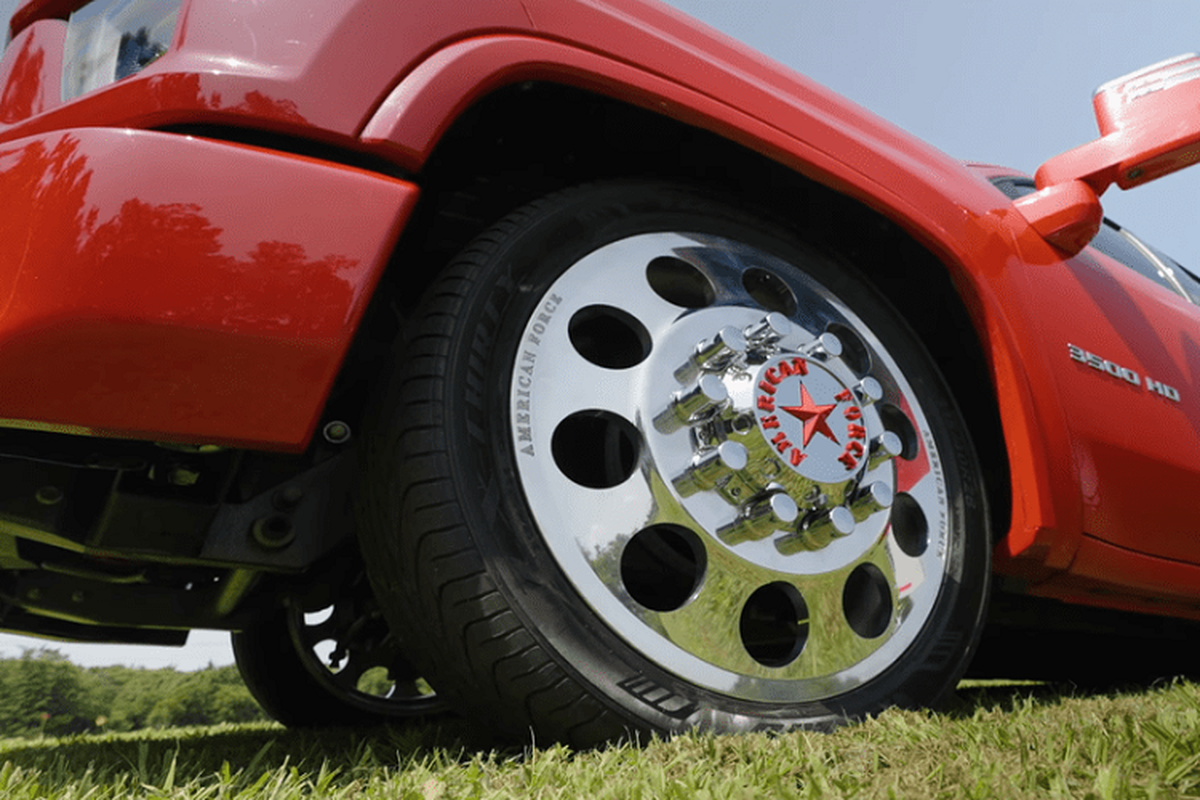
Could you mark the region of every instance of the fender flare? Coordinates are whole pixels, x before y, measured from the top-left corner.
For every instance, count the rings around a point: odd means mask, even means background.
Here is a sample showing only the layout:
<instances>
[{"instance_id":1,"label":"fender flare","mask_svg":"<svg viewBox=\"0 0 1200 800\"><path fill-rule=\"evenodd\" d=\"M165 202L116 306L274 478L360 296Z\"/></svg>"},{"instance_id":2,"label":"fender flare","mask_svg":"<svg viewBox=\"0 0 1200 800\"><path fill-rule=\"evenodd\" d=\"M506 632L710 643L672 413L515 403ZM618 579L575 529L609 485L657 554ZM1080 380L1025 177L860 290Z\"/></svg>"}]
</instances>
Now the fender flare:
<instances>
[{"instance_id":1,"label":"fender flare","mask_svg":"<svg viewBox=\"0 0 1200 800\"><path fill-rule=\"evenodd\" d=\"M797 77L795 97L735 69L718 96L692 88L685 83L573 45L532 36L502 34L463 39L432 54L401 79L358 134L363 145L418 174L445 133L466 109L496 90L529 81L564 84L630 103L716 134L863 203L901 225L945 264L976 326L976 332L989 359L1009 453L1013 494L1012 527L997 551L1002 563L1024 553L1058 570L1067 567L1077 548L1082 521L1079 482L1074 470L1052 469L1053 464L1074 463L1060 404L1057 418L1046 419L1046 403L1035 401L1034 385L1051 386L1049 363L1032 342L1020 340L1007 303L1014 296L1004 266L1018 248L1048 259L1059 259L1003 197L959 163L852 106L848 123L829 104L841 100ZM789 130L765 121L763 110L772 104Z\"/></svg>"}]
</instances>

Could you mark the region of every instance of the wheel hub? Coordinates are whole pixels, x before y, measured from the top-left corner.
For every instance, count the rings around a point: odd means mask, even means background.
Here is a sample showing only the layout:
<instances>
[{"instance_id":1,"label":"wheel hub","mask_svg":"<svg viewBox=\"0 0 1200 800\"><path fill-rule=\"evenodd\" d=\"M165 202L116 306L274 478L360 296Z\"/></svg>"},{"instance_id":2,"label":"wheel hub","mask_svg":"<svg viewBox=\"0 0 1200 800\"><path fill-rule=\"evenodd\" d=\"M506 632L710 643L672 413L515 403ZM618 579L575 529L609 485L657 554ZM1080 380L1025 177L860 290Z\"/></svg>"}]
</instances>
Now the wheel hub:
<instances>
[{"instance_id":1,"label":"wheel hub","mask_svg":"<svg viewBox=\"0 0 1200 800\"><path fill-rule=\"evenodd\" d=\"M869 441L865 416L883 392L875 378L857 379L839 360L843 347L836 335L826 332L793 349L782 342L793 335L796 327L782 314L772 313L743 329L730 325L696 344L693 355L673 375L686 386L672 395L664 411L655 418L655 430L664 436L687 436L690 440L690 461L671 481L683 500L707 491L730 505L733 517L717 528L717 537L728 546L771 538L778 553L788 555L817 550L854 532L856 522L892 505L893 488L883 480L861 485L863 475L900 453L900 439L888 431Z\"/></svg>"}]
</instances>

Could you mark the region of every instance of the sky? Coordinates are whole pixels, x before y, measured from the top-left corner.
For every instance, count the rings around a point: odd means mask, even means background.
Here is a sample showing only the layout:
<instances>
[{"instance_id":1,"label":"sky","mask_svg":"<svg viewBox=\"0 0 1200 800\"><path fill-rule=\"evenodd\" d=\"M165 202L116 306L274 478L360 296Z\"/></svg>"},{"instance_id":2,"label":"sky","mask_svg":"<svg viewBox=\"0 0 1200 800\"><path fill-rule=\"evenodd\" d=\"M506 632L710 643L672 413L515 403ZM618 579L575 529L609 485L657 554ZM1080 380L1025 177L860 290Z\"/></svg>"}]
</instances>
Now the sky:
<instances>
[{"instance_id":1,"label":"sky","mask_svg":"<svg viewBox=\"0 0 1200 800\"><path fill-rule=\"evenodd\" d=\"M1002 164L1031 173L1046 159L1098 136L1091 106L1092 91L1101 84L1155 62L1200 48L1200 4L1194 0L907 0L670 0L672 4L838 92L955 157ZM1189 267L1200 270L1200 168L1190 169L1127 193L1112 187L1102 198L1108 215ZM225 634L203 632L185 649L48 644L82 665L118 663L191 669L232 662ZM38 640L0 635L0 656L19 655L22 647L38 646ZM0 0L0 18L6 19L15 0Z\"/></svg>"},{"instance_id":2,"label":"sky","mask_svg":"<svg viewBox=\"0 0 1200 800\"><path fill-rule=\"evenodd\" d=\"M670 0L672 4L847 97L956 158L1002 164L1032 174L1044 160L1099 136L1090 102L1094 89L1103 83L1168 58L1200 49L1200 4L1192 0L936 0ZM1200 228L1195 223L1200 204L1200 168L1192 168L1126 193L1113 186L1101 199L1109 216L1186 265L1200 270Z\"/></svg>"}]
</instances>

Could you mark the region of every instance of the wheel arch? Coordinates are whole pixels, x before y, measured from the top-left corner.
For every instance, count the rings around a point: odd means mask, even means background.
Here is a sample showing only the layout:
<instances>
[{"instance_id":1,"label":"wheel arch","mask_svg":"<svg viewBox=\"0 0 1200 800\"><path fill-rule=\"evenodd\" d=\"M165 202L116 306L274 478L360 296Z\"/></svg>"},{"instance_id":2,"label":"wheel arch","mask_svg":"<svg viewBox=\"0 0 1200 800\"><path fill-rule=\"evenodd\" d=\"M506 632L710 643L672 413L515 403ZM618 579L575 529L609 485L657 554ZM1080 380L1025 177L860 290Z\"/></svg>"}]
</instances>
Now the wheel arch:
<instances>
[{"instance_id":1,"label":"wheel arch","mask_svg":"<svg viewBox=\"0 0 1200 800\"><path fill-rule=\"evenodd\" d=\"M862 202L751 148L682 119L574 85L548 81L521 81L496 87L459 111L420 163L421 200L385 275L376 307L410 311L441 268L478 233L510 211L542 195L583 182L635 176L672 180L704 187L784 223L804 240L836 253L863 271L899 310L940 366L969 426L986 475L993 530L997 538L1010 528L1012 503L1009 461L986 351L953 273L965 274L965 268L938 255L893 220ZM387 314L372 314L375 324L392 325ZM387 331L363 338L373 341L386 340Z\"/></svg>"}]
</instances>

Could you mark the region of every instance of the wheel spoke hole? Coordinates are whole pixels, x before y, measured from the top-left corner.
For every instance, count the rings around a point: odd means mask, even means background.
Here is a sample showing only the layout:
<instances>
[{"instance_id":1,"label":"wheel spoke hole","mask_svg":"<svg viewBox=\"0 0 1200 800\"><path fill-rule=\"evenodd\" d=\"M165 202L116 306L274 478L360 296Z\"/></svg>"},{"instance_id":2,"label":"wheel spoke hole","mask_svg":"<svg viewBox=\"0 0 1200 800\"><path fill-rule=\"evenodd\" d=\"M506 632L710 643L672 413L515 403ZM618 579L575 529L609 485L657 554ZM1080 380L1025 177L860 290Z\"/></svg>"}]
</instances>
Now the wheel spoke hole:
<instances>
[{"instance_id":1,"label":"wheel spoke hole","mask_svg":"<svg viewBox=\"0 0 1200 800\"><path fill-rule=\"evenodd\" d=\"M605 411L590 410L572 414L559 423L552 436L551 449L556 464L565 476L581 486L598 489L612 488L625 482L636 469L640 451L641 439L635 427L625 419Z\"/></svg>"},{"instance_id":2,"label":"wheel spoke hole","mask_svg":"<svg viewBox=\"0 0 1200 800\"><path fill-rule=\"evenodd\" d=\"M573 345L579 354L592 363L609 369L625 369L639 364L649 355L651 348L651 339L644 325L627 312L611 306L595 305L578 310L572 317L568 326L568 334Z\"/></svg>"},{"instance_id":3,"label":"wheel spoke hole","mask_svg":"<svg viewBox=\"0 0 1200 800\"><path fill-rule=\"evenodd\" d=\"M796 297L786 283L773 273L760 268L752 268L745 271L742 278L743 286L749 295L766 310L778 312L790 317L794 316L798 308Z\"/></svg>"},{"instance_id":4,"label":"wheel spoke hole","mask_svg":"<svg viewBox=\"0 0 1200 800\"><path fill-rule=\"evenodd\" d=\"M706 275L693 265L679 258L664 256L653 259L647 266L646 277L653 291L666 301L685 308L697 309L709 306L715 301L716 293L712 283Z\"/></svg>"},{"instance_id":5,"label":"wheel spoke hole","mask_svg":"<svg viewBox=\"0 0 1200 800\"><path fill-rule=\"evenodd\" d=\"M801 653L806 643L809 629L808 608L799 591L790 584L779 582L760 587L749 598L743 608L739 628L742 641L747 652L756 662L769 667L783 667L794 661Z\"/></svg>"},{"instance_id":6,"label":"wheel spoke hole","mask_svg":"<svg viewBox=\"0 0 1200 800\"><path fill-rule=\"evenodd\" d=\"M838 323L832 323L826 326L827 331L834 334L839 340L842 346L841 360L860 378L868 375L872 368L872 360L870 352L860 336L851 327Z\"/></svg>"},{"instance_id":7,"label":"wheel spoke hole","mask_svg":"<svg viewBox=\"0 0 1200 800\"><path fill-rule=\"evenodd\" d=\"M896 406L890 403L881 403L876 406L885 429L894 433L900 438L902 445L900 458L911 461L916 458L919 453L919 442L916 430L906 414Z\"/></svg>"},{"instance_id":8,"label":"wheel spoke hole","mask_svg":"<svg viewBox=\"0 0 1200 800\"><path fill-rule=\"evenodd\" d=\"M656 525L639 531L626 545L621 556L621 578L630 596L641 605L654 611L672 611L681 608L691 599L703 578L706 566L705 550L695 533L682 527L671 525Z\"/></svg>"},{"instance_id":9,"label":"wheel spoke hole","mask_svg":"<svg viewBox=\"0 0 1200 800\"><path fill-rule=\"evenodd\" d=\"M843 609L847 622L853 631L863 638L871 639L882 635L887 629L891 621L893 606L891 594L886 577L874 564L864 563L855 568L849 576L843 589Z\"/></svg>"},{"instance_id":10,"label":"wheel spoke hole","mask_svg":"<svg viewBox=\"0 0 1200 800\"><path fill-rule=\"evenodd\" d=\"M895 498L890 513L890 517L893 537L900 548L906 555L916 558L924 554L928 544L928 524L923 509L912 496L906 493L898 493Z\"/></svg>"}]
</instances>

